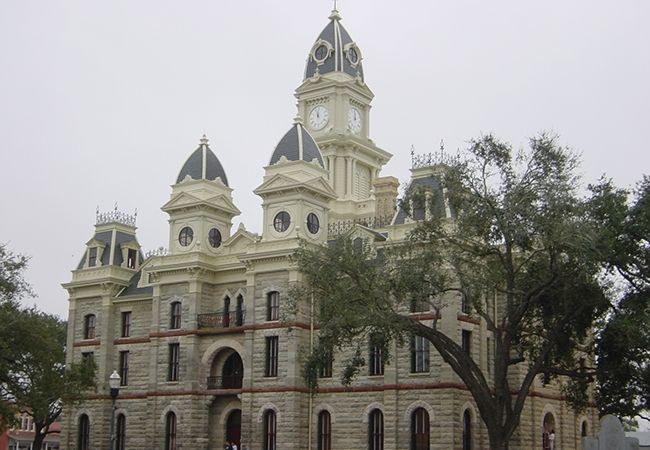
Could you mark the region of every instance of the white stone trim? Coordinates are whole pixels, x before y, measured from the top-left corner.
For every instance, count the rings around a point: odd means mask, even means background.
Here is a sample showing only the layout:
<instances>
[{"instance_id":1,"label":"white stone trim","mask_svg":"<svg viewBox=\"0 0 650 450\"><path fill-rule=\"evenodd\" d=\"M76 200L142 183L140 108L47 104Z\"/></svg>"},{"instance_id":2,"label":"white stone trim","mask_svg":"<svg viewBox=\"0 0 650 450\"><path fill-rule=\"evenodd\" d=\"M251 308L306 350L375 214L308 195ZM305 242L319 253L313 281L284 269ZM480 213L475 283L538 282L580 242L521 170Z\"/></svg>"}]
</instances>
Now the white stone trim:
<instances>
[{"instance_id":1,"label":"white stone trim","mask_svg":"<svg viewBox=\"0 0 650 450\"><path fill-rule=\"evenodd\" d=\"M376 402L372 402L374 403L369 404L364 410L362 414L361 420L363 424L368 424L370 412L375 409L379 409L385 417L384 406L380 403Z\"/></svg>"},{"instance_id":2,"label":"white stone trim","mask_svg":"<svg viewBox=\"0 0 650 450\"><path fill-rule=\"evenodd\" d=\"M176 416L177 421L176 426L177 424L177 430L180 422L181 422L182 417L175 405L171 404L165 407L162 411L160 415L160 421L163 426L165 427L167 414L172 411Z\"/></svg>"},{"instance_id":3,"label":"white stone trim","mask_svg":"<svg viewBox=\"0 0 650 450\"><path fill-rule=\"evenodd\" d=\"M244 354L244 348L239 342L234 339L220 339L219 341L215 342L209 346L203 354L201 358L201 364L210 367L215 356L225 349L229 349L233 350L238 353L240 357Z\"/></svg>"},{"instance_id":4,"label":"white stone trim","mask_svg":"<svg viewBox=\"0 0 650 450\"><path fill-rule=\"evenodd\" d=\"M276 418L276 423L279 423L280 419L280 411L278 407L272 403L266 403L259 408L257 416L257 423L262 423L263 421L264 413L268 410L272 410L275 412Z\"/></svg>"},{"instance_id":5,"label":"white stone trim","mask_svg":"<svg viewBox=\"0 0 650 450\"><path fill-rule=\"evenodd\" d=\"M323 411L327 411L330 415L331 424L336 423L336 415L334 409L331 405L323 403L318 405L314 408L314 418L317 422L319 414Z\"/></svg>"},{"instance_id":6,"label":"white stone trim","mask_svg":"<svg viewBox=\"0 0 650 450\"><path fill-rule=\"evenodd\" d=\"M411 423L411 416L416 409L421 408L425 409L429 415L429 420L430 424L433 423L435 415L433 407L428 403L422 400L418 400L413 402L407 407L405 411L404 416L405 423Z\"/></svg>"},{"instance_id":7,"label":"white stone trim","mask_svg":"<svg viewBox=\"0 0 650 450\"><path fill-rule=\"evenodd\" d=\"M463 423L464 415L465 411L468 410L470 411L470 416L472 425L479 425L478 415L475 408L474 404L468 401L463 404L460 410L460 421L461 425Z\"/></svg>"},{"instance_id":8,"label":"white stone trim","mask_svg":"<svg viewBox=\"0 0 650 450\"><path fill-rule=\"evenodd\" d=\"M234 411L239 409L241 413L241 402L238 398L237 400L232 400L224 406L221 415L219 423L222 425L225 425L227 421L227 417Z\"/></svg>"}]
</instances>

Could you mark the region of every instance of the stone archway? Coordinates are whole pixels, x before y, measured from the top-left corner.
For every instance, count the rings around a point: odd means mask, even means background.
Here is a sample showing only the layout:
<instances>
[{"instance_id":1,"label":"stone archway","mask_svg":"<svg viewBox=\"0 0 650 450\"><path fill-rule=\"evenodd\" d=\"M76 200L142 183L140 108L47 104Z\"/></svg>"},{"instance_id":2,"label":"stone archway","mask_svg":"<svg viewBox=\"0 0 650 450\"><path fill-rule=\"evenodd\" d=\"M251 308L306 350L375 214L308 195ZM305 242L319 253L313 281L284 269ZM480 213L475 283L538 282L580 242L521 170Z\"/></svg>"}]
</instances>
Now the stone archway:
<instances>
[{"instance_id":1,"label":"stone archway","mask_svg":"<svg viewBox=\"0 0 650 450\"><path fill-rule=\"evenodd\" d=\"M226 441L232 443L236 443L238 448L241 448L241 409L233 409L228 415L226 423L226 429L225 433L226 437Z\"/></svg>"},{"instance_id":2,"label":"stone archway","mask_svg":"<svg viewBox=\"0 0 650 450\"><path fill-rule=\"evenodd\" d=\"M542 438L542 450L554 450L555 446L555 426L555 419L552 413L547 412L544 417L543 421Z\"/></svg>"}]
</instances>

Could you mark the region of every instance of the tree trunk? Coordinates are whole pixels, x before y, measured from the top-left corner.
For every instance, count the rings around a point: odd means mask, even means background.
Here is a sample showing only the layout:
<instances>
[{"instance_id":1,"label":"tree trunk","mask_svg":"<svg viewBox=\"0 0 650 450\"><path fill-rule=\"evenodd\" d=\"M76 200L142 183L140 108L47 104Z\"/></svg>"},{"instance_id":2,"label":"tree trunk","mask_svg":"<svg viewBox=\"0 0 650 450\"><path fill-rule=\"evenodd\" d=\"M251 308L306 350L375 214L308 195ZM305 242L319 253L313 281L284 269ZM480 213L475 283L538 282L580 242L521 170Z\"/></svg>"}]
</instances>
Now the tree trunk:
<instances>
[{"instance_id":1,"label":"tree trunk","mask_svg":"<svg viewBox=\"0 0 650 450\"><path fill-rule=\"evenodd\" d=\"M36 430L34 437L32 448L34 450L39 450L42 448L43 442L46 436L47 435L42 433L38 430Z\"/></svg>"}]
</instances>

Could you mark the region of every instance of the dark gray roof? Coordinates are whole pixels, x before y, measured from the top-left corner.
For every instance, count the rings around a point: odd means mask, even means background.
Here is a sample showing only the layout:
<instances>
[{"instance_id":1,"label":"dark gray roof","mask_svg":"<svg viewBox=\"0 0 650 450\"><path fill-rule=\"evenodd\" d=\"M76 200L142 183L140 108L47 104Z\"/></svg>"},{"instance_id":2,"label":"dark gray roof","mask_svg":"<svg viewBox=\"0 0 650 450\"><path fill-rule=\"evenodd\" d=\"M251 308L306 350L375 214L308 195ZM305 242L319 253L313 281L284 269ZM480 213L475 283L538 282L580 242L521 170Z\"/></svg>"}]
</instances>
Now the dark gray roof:
<instances>
[{"instance_id":1,"label":"dark gray roof","mask_svg":"<svg viewBox=\"0 0 650 450\"><path fill-rule=\"evenodd\" d=\"M188 175L193 179L197 180L202 179L211 180L215 180L219 177L224 184L228 187L228 181L224 170L220 162L214 153L210 149L208 145L208 140L203 136L200 146L192 153L183 166L177 178L176 183L180 183Z\"/></svg>"},{"instance_id":2,"label":"dark gray roof","mask_svg":"<svg viewBox=\"0 0 650 450\"><path fill-rule=\"evenodd\" d=\"M139 280L141 279L142 271L137 271L133 276L130 281L128 286L119 294L119 297L144 294L151 295L153 294L153 289L151 286L145 287L138 287Z\"/></svg>"},{"instance_id":3,"label":"dark gray roof","mask_svg":"<svg viewBox=\"0 0 650 450\"><path fill-rule=\"evenodd\" d=\"M137 241L135 234L131 234L118 231L116 233L115 245L113 248L113 265L117 266L121 266L123 262L122 245L123 243L131 241ZM105 266L109 265L112 241L112 231L103 231L95 233L93 239L104 244L101 259L101 265ZM87 257L88 249L86 249L76 269L81 269L84 267ZM138 261L140 265L144 260L143 255L139 251Z\"/></svg>"},{"instance_id":4,"label":"dark gray roof","mask_svg":"<svg viewBox=\"0 0 650 450\"><path fill-rule=\"evenodd\" d=\"M341 17L335 9L330 16L330 22L323 30L317 39L309 54L305 71L305 79L312 77L317 72L321 74L333 72L344 72L354 77L359 76L363 81L363 70L361 62L361 54L359 49L343 26L340 23ZM321 61L317 61L314 57L314 51L323 40L331 46L331 51L327 57ZM350 53L351 48L356 52L357 62L353 64L354 59Z\"/></svg>"},{"instance_id":5,"label":"dark gray roof","mask_svg":"<svg viewBox=\"0 0 650 450\"><path fill-rule=\"evenodd\" d=\"M277 163L283 155L289 161L303 160L311 163L315 158L322 168L324 167L323 160L320 150L313 138L305 128L299 123L295 123L289 131L285 134L276 147L270 159L270 165Z\"/></svg>"},{"instance_id":6,"label":"dark gray roof","mask_svg":"<svg viewBox=\"0 0 650 450\"><path fill-rule=\"evenodd\" d=\"M433 201L430 213L435 217L446 217L443 187L439 176L431 175L430 176L413 179L407 189L407 192L417 189L423 189L433 193ZM417 220L425 219L425 205L413 205L410 215L412 219ZM404 224L408 215L404 209L400 207L395 218L394 224Z\"/></svg>"}]
</instances>

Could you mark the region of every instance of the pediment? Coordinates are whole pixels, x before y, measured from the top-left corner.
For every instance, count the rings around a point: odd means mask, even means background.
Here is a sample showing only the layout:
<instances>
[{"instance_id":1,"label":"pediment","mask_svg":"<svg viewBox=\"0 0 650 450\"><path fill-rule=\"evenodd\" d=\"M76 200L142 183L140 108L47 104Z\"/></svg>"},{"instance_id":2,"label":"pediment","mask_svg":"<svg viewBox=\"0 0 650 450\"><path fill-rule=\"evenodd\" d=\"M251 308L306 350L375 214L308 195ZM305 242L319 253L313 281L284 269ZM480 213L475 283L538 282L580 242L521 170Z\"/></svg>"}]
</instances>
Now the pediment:
<instances>
[{"instance_id":1,"label":"pediment","mask_svg":"<svg viewBox=\"0 0 650 450\"><path fill-rule=\"evenodd\" d=\"M223 194L219 194L206 199L202 199L196 196L186 192L182 192L174 196L162 208L163 211L168 212L180 209L192 207L200 205L207 205L213 208L225 211L233 215L241 214L239 210L227 196Z\"/></svg>"},{"instance_id":2,"label":"pediment","mask_svg":"<svg viewBox=\"0 0 650 450\"><path fill-rule=\"evenodd\" d=\"M287 190L302 189L306 189L326 197L333 198L337 197L336 193L322 177L317 177L304 181L297 180L282 174L277 174L266 181L254 191L256 194L261 195Z\"/></svg>"},{"instance_id":3,"label":"pediment","mask_svg":"<svg viewBox=\"0 0 650 450\"><path fill-rule=\"evenodd\" d=\"M167 203L162 206L162 210L165 211L172 210L189 206L195 205L201 202L199 198L186 192L181 192L181 193L174 195Z\"/></svg>"},{"instance_id":4,"label":"pediment","mask_svg":"<svg viewBox=\"0 0 650 450\"><path fill-rule=\"evenodd\" d=\"M246 231L244 227L240 225L239 229L229 238L225 241L224 240L223 246L229 248L230 251L236 252L238 249L245 250L252 244L257 241L257 235L253 233Z\"/></svg>"},{"instance_id":5,"label":"pediment","mask_svg":"<svg viewBox=\"0 0 650 450\"><path fill-rule=\"evenodd\" d=\"M365 241L368 240L373 241L384 241L387 239L384 235L365 226L361 224L354 224L351 229L347 231L344 235L346 238L352 241L358 238L360 238Z\"/></svg>"}]
</instances>

